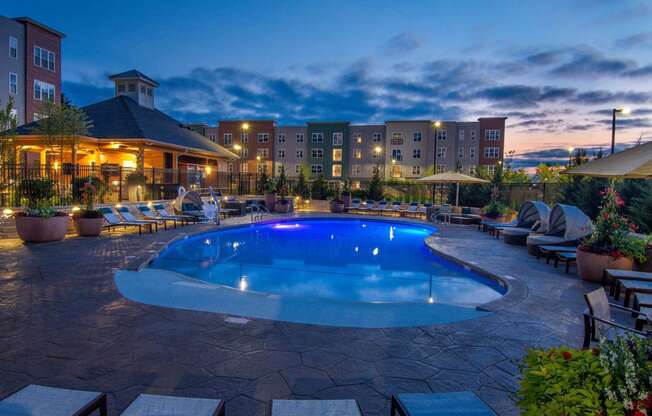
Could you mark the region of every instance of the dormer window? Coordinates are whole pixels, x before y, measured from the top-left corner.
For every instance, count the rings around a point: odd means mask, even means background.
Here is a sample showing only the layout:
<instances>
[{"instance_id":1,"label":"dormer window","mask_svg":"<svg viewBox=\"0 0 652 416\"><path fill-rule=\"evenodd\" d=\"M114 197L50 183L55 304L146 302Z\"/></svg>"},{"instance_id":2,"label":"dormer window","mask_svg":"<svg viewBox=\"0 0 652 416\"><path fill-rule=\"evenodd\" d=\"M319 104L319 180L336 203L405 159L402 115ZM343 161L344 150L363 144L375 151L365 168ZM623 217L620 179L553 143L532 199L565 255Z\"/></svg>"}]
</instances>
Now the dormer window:
<instances>
[{"instance_id":1,"label":"dormer window","mask_svg":"<svg viewBox=\"0 0 652 416\"><path fill-rule=\"evenodd\" d=\"M146 93L146 89L144 85L141 85L140 88L140 92L141 94L145 94Z\"/></svg>"},{"instance_id":2,"label":"dormer window","mask_svg":"<svg viewBox=\"0 0 652 416\"><path fill-rule=\"evenodd\" d=\"M122 93L125 92L125 84L118 84L118 92Z\"/></svg>"},{"instance_id":3,"label":"dormer window","mask_svg":"<svg viewBox=\"0 0 652 416\"><path fill-rule=\"evenodd\" d=\"M129 84L128 87L128 91L131 92L135 92L136 90L136 84Z\"/></svg>"}]
</instances>

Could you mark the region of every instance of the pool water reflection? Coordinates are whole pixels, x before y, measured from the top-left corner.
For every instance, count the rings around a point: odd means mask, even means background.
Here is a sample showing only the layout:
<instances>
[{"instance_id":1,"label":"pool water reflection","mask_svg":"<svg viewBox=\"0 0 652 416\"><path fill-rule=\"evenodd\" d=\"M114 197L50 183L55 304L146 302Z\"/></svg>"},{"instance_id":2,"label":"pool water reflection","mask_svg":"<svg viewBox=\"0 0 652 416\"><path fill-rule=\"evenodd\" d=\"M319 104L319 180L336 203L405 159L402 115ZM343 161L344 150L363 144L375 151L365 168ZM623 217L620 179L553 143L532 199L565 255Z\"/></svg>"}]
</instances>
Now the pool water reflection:
<instances>
[{"instance_id":1,"label":"pool water reflection","mask_svg":"<svg viewBox=\"0 0 652 416\"><path fill-rule=\"evenodd\" d=\"M254 225L222 230L190 237L173 243L151 263L150 267L174 271L207 282L247 291L267 293L287 297L315 298L356 302L394 302L443 303L474 307L501 297L505 290L495 281L481 276L437 256L428 249L423 239L437 230L429 226L391 221L346 219L299 219L291 221Z\"/></svg>"}]
</instances>

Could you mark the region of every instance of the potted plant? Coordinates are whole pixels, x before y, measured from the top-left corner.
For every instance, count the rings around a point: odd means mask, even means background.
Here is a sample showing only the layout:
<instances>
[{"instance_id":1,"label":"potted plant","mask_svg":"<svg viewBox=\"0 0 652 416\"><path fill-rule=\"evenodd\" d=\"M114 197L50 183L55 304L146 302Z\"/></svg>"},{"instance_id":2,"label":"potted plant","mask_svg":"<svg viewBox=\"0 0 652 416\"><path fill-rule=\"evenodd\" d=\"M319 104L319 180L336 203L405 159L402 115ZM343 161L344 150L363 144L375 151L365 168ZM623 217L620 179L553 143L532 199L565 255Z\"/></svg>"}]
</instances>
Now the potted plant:
<instances>
[{"instance_id":1,"label":"potted plant","mask_svg":"<svg viewBox=\"0 0 652 416\"><path fill-rule=\"evenodd\" d=\"M56 211L52 206L51 202L54 195L54 181L50 179L26 179L21 182L18 188L19 197L26 202L27 206L23 212L16 214L15 221L17 233L22 240L26 242L42 242L63 240L67 231L69 222L69 216L65 213Z\"/></svg>"},{"instance_id":2,"label":"potted plant","mask_svg":"<svg viewBox=\"0 0 652 416\"><path fill-rule=\"evenodd\" d=\"M508 207L496 200L492 199L489 204L488 204L482 208L482 213L481 215L483 219L489 219L496 222L508 222L511 218L511 211Z\"/></svg>"},{"instance_id":3,"label":"potted plant","mask_svg":"<svg viewBox=\"0 0 652 416\"><path fill-rule=\"evenodd\" d=\"M99 210L94 209L94 203L97 196L97 188L89 182L86 182L82 188L80 189L82 200L85 204L85 208L77 213L74 214L73 221L75 228L79 236L100 236L103 226L104 219Z\"/></svg>"},{"instance_id":4,"label":"potted plant","mask_svg":"<svg viewBox=\"0 0 652 416\"><path fill-rule=\"evenodd\" d=\"M634 260L643 263L647 260L646 255L646 249L649 239L634 236L633 232L637 229L619 212L624 206L624 201L613 188L609 187L601 193L602 197L601 209L595 221L595 229L591 236L581 242L576 251L577 255L577 265L578 273L585 281L602 282L604 270L608 268L613 269L632 270Z\"/></svg>"},{"instance_id":5,"label":"potted plant","mask_svg":"<svg viewBox=\"0 0 652 416\"><path fill-rule=\"evenodd\" d=\"M276 187L273 178L267 178L263 185L265 205L268 210L273 211L277 199L276 194Z\"/></svg>"},{"instance_id":6,"label":"potted plant","mask_svg":"<svg viewBox=\"0 0 652 416\"><path fill-rule=\"evenodd\" d=\"M346 208L351 206L351 193L350 184L349 180L345 180L341 197L344 204L344 208L345 212L348 209Z\"/></svg>"}]
</instances>

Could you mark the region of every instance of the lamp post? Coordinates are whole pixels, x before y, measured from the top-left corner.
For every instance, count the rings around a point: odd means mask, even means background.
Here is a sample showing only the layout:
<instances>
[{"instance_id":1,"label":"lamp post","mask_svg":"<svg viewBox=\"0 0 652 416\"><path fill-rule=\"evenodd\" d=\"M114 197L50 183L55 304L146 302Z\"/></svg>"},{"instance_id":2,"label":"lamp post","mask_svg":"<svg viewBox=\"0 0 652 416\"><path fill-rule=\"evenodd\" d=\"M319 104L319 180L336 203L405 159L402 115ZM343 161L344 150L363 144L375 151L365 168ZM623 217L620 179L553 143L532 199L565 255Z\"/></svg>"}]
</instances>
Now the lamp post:
<instances>
[{"instance_id":1,"label":"lamp post","mask_svg":"<svg viewBox=\"0 0 652 416\"><path fill-rule=\"evenodd\" d=\"M433 124L434 130L434 143L433 166L433 175L437 174L437 147L438 131L437 129L441 127L441 122L436 120ZM435 185L433 182L432 189L432 202L434 205L435 201Z\"/></svg>"},{"instance_id":2,"label":"lamp post","mask_svg":"<svg viewBox=\"0 0 652 416\"><path fill-rule=\"evenodd\" d=\"M376 160L376 171L380 177L380 172L379 168L380 166L379 161L382 150L382 147L380 146L375 146L374 149L374 156Z\"/></svg>"},{"instance_id":3,"label":"lamp post","mask_svg":"<svg viewBox=\"0 0 652 416\"><path fill-rule=\"evenodd\" d=\"M572 165L572 156L574 149L574 147L570 146L568 148L569 158L568 165L569 169Z\"/></svg>"},{"instance_id":4,"label":"lamp post","mask_svg":"<svg viewBox=\"0 0 652 416\"><path fill-rule=\"evenodd\" d=\"M611 154L615 154L615 139L616 119L616 114L618 113L622 113L623 115L627 115L631 113L630 109L626 108L616 108L612 109L612 133L611 150Z\"/></svg>"}]
</instances>

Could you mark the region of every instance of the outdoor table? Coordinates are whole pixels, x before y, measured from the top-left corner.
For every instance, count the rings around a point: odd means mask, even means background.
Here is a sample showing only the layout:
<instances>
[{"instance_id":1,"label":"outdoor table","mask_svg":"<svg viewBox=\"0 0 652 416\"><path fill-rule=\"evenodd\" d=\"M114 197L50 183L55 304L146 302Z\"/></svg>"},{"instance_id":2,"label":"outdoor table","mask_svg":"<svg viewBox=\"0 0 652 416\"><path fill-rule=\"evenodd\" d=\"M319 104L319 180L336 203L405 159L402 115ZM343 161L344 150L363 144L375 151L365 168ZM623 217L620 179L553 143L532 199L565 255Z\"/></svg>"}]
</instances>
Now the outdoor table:
<instances>
[{"instance_id":1,"label":"outdoor table","mask_svg":"<svg viewBox=\"0 0 652 416\"><path fill-rule=\"evenodd\" d=\"M409 393L397 394L392 396L390 416L448 416L463 415L486 416L496 416L496 413L491 410L483 401L478 398L476 394L470 391L460 391L462 392L439 393Z\"/></svg>"}]
</instances>

